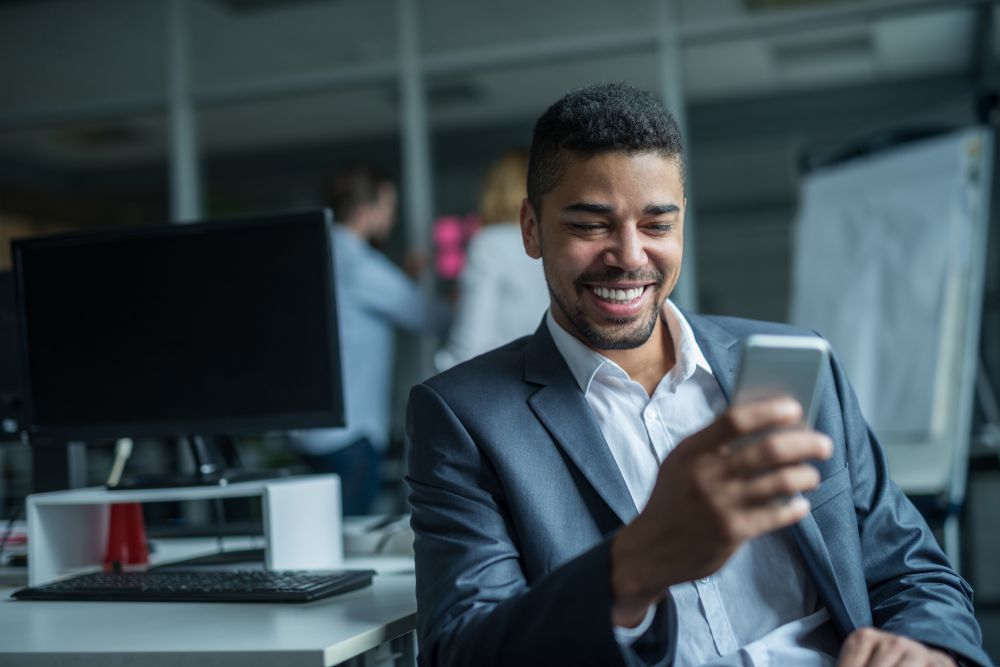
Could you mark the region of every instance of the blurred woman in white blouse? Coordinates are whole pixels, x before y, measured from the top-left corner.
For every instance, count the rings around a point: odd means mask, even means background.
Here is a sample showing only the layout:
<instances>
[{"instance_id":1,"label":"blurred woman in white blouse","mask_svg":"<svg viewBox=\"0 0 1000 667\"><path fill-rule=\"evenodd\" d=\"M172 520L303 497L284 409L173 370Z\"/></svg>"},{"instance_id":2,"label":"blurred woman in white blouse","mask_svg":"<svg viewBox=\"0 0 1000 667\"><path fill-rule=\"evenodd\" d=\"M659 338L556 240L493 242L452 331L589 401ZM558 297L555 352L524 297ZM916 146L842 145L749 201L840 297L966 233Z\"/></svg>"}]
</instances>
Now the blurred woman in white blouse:
<instances>
[{"instance_id":1,"label":"blurred woman in white blouse","mask_svg":"<svg viewBox=\"0 0 1000 667\"><path fill-rule=\"evenodd\" d=\"M541 261L530 258L524 251L519 223L519 210L526 193L528 155L526 150L511 150L500 156L489 169L482 187L479 203L479 213L482 227L469 244L467 260L460 276L458 301L447 344L435 357L436 366L441 370L520 337L534 332L541 321L549 302Z\"/></svg>"}]
</instances>

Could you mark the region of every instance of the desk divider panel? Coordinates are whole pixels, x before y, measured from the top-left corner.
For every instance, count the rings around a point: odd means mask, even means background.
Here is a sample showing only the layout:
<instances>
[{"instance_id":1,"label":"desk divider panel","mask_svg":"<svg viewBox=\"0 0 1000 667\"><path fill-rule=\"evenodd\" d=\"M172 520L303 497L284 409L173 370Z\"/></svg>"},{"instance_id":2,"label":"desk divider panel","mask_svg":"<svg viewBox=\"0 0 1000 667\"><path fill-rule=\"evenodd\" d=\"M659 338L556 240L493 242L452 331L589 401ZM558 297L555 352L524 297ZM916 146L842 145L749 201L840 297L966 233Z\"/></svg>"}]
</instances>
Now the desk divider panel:
<instances>
[{"instance_id":1,"label":"desk divider panel","mask_svg":"<svg viewBox=\"0 0 1000 667\"><path fill-rule=\"evenodd\" d=\"M336 474L282 478L217 486L118 491L97 487L29 495L27 500L29 585L38 585L60 577L101 566L107 541L110 506L119 503L143 503L239 497L260 497L264 519L265 562L268 569L337 569L343 567L342 526L340 479Z\"/></svg>"}]
</instances>

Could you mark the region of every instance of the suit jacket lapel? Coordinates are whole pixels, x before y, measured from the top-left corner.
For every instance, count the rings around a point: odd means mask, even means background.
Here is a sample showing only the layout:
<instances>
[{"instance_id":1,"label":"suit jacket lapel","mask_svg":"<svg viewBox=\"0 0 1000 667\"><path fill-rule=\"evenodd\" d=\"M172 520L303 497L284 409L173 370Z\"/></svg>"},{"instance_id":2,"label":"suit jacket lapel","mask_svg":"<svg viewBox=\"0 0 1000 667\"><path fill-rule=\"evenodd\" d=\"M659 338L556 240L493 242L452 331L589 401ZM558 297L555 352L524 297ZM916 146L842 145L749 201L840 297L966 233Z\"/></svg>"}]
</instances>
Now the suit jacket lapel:
<instances>
[{"instance_id":1,"label":"suit jacket lapel","mask_svg":"<svg viewBox=\"0 0 1000 667\"><path fill-rule=\"evenodd\" d=\"M638 512L619 469L580 389L555 345L544 319L525 349L525 365L524 378L528 382L542 387L528 399L529 406L567 456L580 471L595 491L614 512L623 523L631 521Z\"/></svg>"},{"instance_id":2,"label":"suit jacket lapel","mask_svg":"<svg viewBox=\"0 0 1000 667\"><path fill-rule=\"evenodd\" d=\"M819 595L826 605L837 628L845 636L862 623L857 619L853 619L846 604L836 577L832 561L820 528L814 517L811 513L789 530L803 557L805 567L817 589ZM685 312L702 352L709 364L727 400L731 402L741 348L741 340L707 318ZM802 494L809 500L818 490Z\"/></svg>"},{"instance_id":3,"label":"suit jacket lapel","mask_svg":"<svg viewBox=\"0 0 1000 667\"><path fill-rule=\"evenodd\" d=\"M841 636L845 637L858 627L869 624L862 619L853 617L851 611L847 604L836 576L832 561L819 525L811 513L790 529L791 534L802 554L805 568L816 587L817 593L826 606L833 622Z\"/></svg>"}]
</instances>

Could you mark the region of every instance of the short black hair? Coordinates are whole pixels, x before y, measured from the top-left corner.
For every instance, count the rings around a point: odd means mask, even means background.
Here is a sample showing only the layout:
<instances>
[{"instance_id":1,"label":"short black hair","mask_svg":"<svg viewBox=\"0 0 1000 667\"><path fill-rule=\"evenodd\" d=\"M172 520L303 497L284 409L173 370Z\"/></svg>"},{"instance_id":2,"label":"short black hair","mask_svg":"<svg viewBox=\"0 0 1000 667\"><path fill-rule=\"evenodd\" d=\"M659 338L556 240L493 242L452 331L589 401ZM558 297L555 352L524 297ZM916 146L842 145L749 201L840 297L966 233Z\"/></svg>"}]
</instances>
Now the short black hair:
<instances>
[{"instance_id":1,"label":"short black hair","mask_svg":"<svg viewBox=\"0 0 1000 667\"><path fill-rule=\"evenodd\" d=\"M337 222L346 223L353 217L359 206L366 204L373 204L378 198L381 189L387 185L392 185L392 180L384 173L374 168L363 166L351 166L339 170L330 178L327 196L327 200L333 211L334 217Z\"/></svg>"},{"instance_id":2,"label":"short black hair","mask_svg":"<svg viewBox=\"0 0 1000 667\"><path fill-rule=\"evenodd\" d=\"M542 197L556 186L563 173L565 151L583 159L610 152L636 154L652 152L677 161L684 182L683 140L678 123L651 92L621 83L606 83L585 87L568 93L546 110L535 124L529 160L527 191L529 201L539 215Z\"/></svg>"}]
</instances>

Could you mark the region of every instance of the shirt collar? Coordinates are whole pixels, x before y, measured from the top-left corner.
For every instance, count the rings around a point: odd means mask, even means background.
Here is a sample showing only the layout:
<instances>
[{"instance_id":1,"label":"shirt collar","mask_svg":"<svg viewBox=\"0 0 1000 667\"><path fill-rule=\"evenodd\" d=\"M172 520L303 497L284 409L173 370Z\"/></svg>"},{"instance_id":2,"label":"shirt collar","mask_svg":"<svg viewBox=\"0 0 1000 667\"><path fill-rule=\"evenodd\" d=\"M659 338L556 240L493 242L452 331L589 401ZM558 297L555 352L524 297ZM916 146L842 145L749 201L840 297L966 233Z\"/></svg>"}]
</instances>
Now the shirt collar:
<instances>
[{"instance_id":1,"label":"shirt collar","mask_svg":"<svg viewBox=\"0 0 1000 667\"><path fill-rule=\"evenodd\" d=\"M562 327L555 319L550 308L546 314L546 325L555 345L566 362L579 387L586 395L594 378L602 371L629 377L618 364L590 348ZM674 387L688 379L700 368L711 375L712 371L697 343L690 325L679 309L668 298L661 311L661 317L667 325L675 347L676 365L666 376Z\"/></svg>"}]
</instances>

